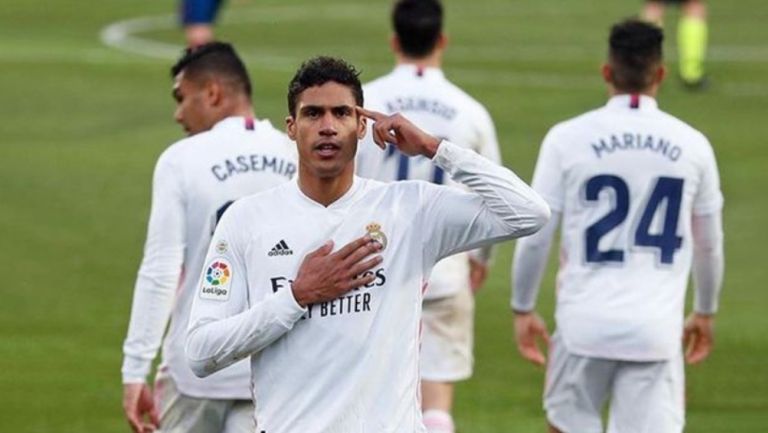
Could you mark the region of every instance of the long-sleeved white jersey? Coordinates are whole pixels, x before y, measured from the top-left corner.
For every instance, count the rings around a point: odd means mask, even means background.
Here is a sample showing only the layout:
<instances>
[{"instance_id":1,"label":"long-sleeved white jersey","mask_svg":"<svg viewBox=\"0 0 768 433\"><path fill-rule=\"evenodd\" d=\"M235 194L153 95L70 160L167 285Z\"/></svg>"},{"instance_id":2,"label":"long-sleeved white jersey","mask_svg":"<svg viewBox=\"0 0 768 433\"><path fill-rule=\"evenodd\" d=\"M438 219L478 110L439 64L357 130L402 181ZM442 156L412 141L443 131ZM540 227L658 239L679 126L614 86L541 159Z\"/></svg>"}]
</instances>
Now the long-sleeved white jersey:
<instances>
[{"instance_id":1,"label":"long-sleeved white jersey","mask_svg":"<svg viewBox=\"0 0 768 433\"><path fill-rule=\"evenodd\" d=\"M692 228L696 216L719 215L723 201L713 149L703 134L676 118L658 109L655 99L639 95L619 95L611 98L605 106L564 122L552 128L544 139L532 182L532 187L547 200L555 215L562 214L560 265L557 280L557 328L568 351L582 356L641 361L659 361L679 355L681 348L685 293L694 250ZM520 240L514 264L523 275L515 277L514 309L532 309L530 292L537 289L546 255L532 252L540 239ZM714 259L710 281L698 281L709 286L705 309L716 309L715 292L719 289L722 261ZM718 224L709 230L715 238L721 232L717 217L709 219ZM552 235L555 227L549 226L541 236ZM540 257L530 261L531 254Z\"/></svg>"},{"instance_id":2,"label":"long-sleeved white jersey","mask_svg":"<svg viewBox=\"0 0 768 433\"><path fill-rule=\"evenodd\" d=\"M292 178L297 171L295 145L281 132L273 128L269 122L240 117L230 117L219 122L211 130L184 139L167 148L158 160L154 173L151 211L143 259L138 273L128 334L124 344L123 381L127 383L145 382L159 347L163 343L162 368L167 368L182 394L201 398L250 399L250 374L248 362L244 362L204 379L197 378L189 368L184 351L184 342L192 300L196 292L197 278L217 221L232 201L280 184ZM171 320L167 335L162 339L170 316Z\"/></svg>"},{"instance_id":3,"label":"long-sleeved white jersey","mask_svg":"<svg viewBox=\"0 0 768 433\"><path fill-rule=\"evenodd\" d=\"M424 432L417 392L419 380L419 332L423 285L435 263L441 258L460 251L532 233L545 223L550 210L537 194L509 170L459 146L443 140L433 161L455 180L471 188L471 193L419 181L386 183L355 177L350 190L326 208L303 194L296 181L234 203L217 228L194 300L186 351L194 371L204 376L251 355L258 430L268 433L405 433ZM332 239L336 249L367 233L383 244L383 262L372 271L376 281L333 300L301 308L292 295L291 284L305 255Z\"/></svg>"},{"instance_id":4,"label":"long-sleeved white jersey","mask_svg":"<svg viewBox=\"0 0 768 433\"><path fill-rule=\"evenodd\" d=\"M421 128L432 134L468 148L499 164L501 160L498 142L493 122L485 107L447 79L439 68L421 68L407 63L396 67L392 72L363 86L366 108L387 113L399 112ZM356 172L360 176L387 182L403 180L422 180L434 183L461 187L444 174L443 170L424 157L409 157L399 152L395 146L390 145L383 151L373 144L372 134L368 134L358 150ZM469 288L469 267L466 253L461 253L446 258L435 265L425 295L427 299L449 296Z\"/></svg>"}]
</instances>

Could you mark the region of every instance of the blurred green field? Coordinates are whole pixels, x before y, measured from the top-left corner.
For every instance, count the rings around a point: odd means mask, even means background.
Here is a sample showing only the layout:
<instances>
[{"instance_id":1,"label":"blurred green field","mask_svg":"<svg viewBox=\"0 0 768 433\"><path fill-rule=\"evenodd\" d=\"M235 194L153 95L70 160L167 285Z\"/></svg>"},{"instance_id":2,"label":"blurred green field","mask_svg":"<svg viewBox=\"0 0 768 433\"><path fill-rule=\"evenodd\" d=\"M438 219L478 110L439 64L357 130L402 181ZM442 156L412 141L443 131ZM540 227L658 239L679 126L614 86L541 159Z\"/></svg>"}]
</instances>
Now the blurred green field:
<instances>
[{"instance_id":1,"label":"blurred green field","mask_svg":"<svg viewBox=\"0 0 768 433\"><path fill-rule=\"evenodd\" d=\"M56 0L5 0L0 18L0 211L0 271L9 285L0 289L0 432L128 432L121 413L120 350L127 325L133 284L141 253L148 214L151 173L156 156L182 133L173 122L168 70L182 39L171 18L176 5L169 0ZM706 93L689 94L670 79L660 95L661 106L687 120L710 136L718 155L726 200L726 276L715 353L705 364L688 370L688 432L763 432L768 430L768 326L765 253L768 237L762 228L768 219L768 147L768 80L767 7L762 0L711 3L711 88ZM597 72L603 55L607 28L616 19L637 13L641 0L599 1L446 0L450 47L445 68L448 76L488 106L498 129L505 162L529 180L541 138L551 124L603 103L606 95ZM340 54L361 68L366 81L390 70L388 1L230 0L221 24L220 37L234 41L248 61L255 83L255 104L258 115L283 123L286 84L299 62L312 54ZM489 283L477 300L476 375L457 389L456 418L461 433L545 431L540 399L544 373L520 360L513 345L508 300L509 263L513 244L502 246ZM159 17L149 27L115 42L123 48L106 47L99 34L110 23L145 16ZM539 308L551 323L553 270L549 269ZM666 52L674 59L674 32L670 32Z\"/></svg>"}]
</instances>

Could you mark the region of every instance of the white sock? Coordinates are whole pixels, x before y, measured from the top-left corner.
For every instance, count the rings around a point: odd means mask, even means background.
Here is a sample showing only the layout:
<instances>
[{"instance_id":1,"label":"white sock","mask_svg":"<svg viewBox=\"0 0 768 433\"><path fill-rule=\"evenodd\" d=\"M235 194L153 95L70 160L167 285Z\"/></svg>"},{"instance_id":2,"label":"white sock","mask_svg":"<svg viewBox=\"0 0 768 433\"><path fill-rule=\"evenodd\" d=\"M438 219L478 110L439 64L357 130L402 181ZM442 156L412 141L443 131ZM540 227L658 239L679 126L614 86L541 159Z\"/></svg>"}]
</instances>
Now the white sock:
<instances>
[{"instance_id":1,"label":"white sock","mask_svg":"<svg viewBox=\"0 0 768 433\"><path fill-rule=\"evenodd\" d=\"M429 433L454 433L455 431L454 423L450 413L440 410L431 409L425 411L423 414L423 421Z\"/></svg>"}]
</instances>

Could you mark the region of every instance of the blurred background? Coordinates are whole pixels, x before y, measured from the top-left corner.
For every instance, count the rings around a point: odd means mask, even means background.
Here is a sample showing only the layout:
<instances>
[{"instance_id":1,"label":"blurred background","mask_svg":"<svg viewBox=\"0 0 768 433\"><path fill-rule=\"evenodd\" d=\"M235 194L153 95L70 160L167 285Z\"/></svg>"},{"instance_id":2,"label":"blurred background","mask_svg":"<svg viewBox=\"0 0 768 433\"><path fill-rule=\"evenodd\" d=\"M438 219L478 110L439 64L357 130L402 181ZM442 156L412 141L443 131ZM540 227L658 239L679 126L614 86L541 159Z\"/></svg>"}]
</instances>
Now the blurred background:
<instances>
[{"instance_id":1,"label":"blurred background","mask_svg":"<svg viewBox=\"0 0 768 433\"><path fill-rule=\"evenodd\" d=\"M0 432L129 432L121 411L121 348L127 327L134 280L141 256L149 208L151 173L158 154L184 134L174 122L169 69L185 43L176 20L176 2L169 0L4 0L0 19L0 273L4 282L0 287ZM705 364L687 369L688 432L768 432L768 268L765 264L768 241L768 28L768 5L762 0L734 2L710 1L709 89L694 93L684 90L671 74L659 97L661 107L703 131L712 141L719 161L725 197L726 272L714 354ZM603 104L607 95L599 75L610 24L639 12L643 0L444 0L450 43L444 64L447 76L486 105L495 120L505 163L529 181L542 136L556 122ZM391 70L389 1L228 0L217 25L218 38L234 42L248 64L254 83L256 115L281 126L286 112L285 87L301 60L318 53L342 56L360 68L365 82ZM543 371L521 360L514 347L509 306L509 268L513 243L501 247L487 285L478 295L475 376L458 386L455 417L461 433L545 431L541 399ZM552 325L554 269L550 266L540 299L540 311ZM675 10L667 15L666 56L671 67L675 64Z\"/></svg>"}]
</instances>

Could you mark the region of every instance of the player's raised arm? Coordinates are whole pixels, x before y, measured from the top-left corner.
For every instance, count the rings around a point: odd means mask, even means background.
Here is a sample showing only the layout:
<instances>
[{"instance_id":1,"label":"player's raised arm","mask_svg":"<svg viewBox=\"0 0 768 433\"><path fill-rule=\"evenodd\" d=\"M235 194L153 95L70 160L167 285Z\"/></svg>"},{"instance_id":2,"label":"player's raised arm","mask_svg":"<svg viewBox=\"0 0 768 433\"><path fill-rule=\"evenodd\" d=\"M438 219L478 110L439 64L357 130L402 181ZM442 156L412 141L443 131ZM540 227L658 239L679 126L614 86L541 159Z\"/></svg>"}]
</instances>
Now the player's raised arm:
<instances>
[{"instance_id":1,"label":"player's raised arm","mask_svg":"<svg viewBox=\"0 0 768 433\"><path fill-rule=\"evenodd\" d=\"M408 155L420 155L430 158L456 181L469 187L471 194L440 187L433 198L426 205L425 224L436 229L426 244L425 253L429 253L436 259L477 247L534 233L546 223L550 215L549 207L539 195L510 170L491 161L470 150L462 148L445 140L441 141L418 128L399 113L389 116L358 107L359 112L375 122L373 126L374 138L378 145L385 146L386 141L397 146L400 151Z\"/></svg>"},{"instance_id":2,"label":"player's raised arm","mask_svg":"<svg viewBox=\"0 0 768 433\"><path fill-rule=\"evenodd\" d=\"M421 155L431 159L436 153L441 140L423 131L399 113L388 115L374 111L365 109L361 107L357 107L358 112L362 115L374 121L371 130L375 142L381 149L385 149L387 143L393 143L404 154L410 156Z\"/></svg>"}]
</instances>

